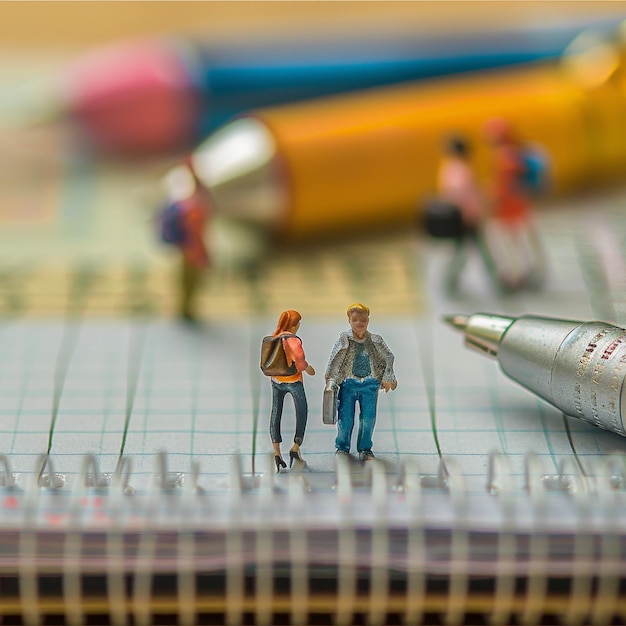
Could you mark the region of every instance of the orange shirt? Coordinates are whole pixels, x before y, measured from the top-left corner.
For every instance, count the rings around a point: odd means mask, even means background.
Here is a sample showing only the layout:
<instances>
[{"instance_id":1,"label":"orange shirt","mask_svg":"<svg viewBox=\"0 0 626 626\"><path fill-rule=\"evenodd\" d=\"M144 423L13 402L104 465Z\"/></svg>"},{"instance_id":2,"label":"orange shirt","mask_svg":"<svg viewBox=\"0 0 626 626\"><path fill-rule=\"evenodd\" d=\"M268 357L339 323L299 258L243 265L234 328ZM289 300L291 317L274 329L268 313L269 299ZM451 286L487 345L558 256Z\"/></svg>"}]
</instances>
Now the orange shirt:
<instances>
[{"instance_id":1,"label":"orange shirt","mask_svg":"<svg viewBox=\"0 0 626 626\"><path fill-rule=\"evenodd\" d=\"M181 245L181 251L186 262L191 266L200 268L209 264L209 256L205 241L205 231L209 218L209 209L205 198L196 193L189 198L181 202L183 210L182 215L185 234L185 240Z\"/></svg>"},{"instance_id":2,"label":"orange shirt","mask_svg":"<svg viewBox=\"0 0 626 626\"><path fill-rule=\"evenodd\" d=\"M287 359L287 364L295 363L297 373L289 376L277 376L271 378L279 383L290 382L295 382L302 381L302 372L308 367L303 348L301 339L294 334L283 339L283 345ZM282 333L287 335L290 333Z\"/></svg>"},{"instance_id":3,"label":"orange shirt","mask_svg":"<svg viewBox=\"0 0 626 626\"><path fill-rule=\"evenodd\" d=\"M498 146L495 150L493 189L494 210L493 217L508 223L523 221L529 217L529 203L521 181L523 173L523 166L519 147L512 143Z\"/></svg>"}]
</instances>

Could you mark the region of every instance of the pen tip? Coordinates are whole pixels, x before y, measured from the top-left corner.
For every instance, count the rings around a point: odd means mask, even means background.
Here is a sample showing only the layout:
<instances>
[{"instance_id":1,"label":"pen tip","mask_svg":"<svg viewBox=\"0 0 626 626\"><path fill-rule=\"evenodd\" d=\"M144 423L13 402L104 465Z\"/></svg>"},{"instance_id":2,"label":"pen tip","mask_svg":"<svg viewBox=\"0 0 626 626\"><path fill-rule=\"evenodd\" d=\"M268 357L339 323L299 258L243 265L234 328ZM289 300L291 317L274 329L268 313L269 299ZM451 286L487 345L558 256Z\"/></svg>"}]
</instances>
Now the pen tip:
<instances>
[{"instance_id":1,"label":"pen tip","mask_svg":"<svg viewBox=\"0 0 626 626\"><path fill-rule=\"evenodd\" d=\"M465 315L455 314L457 315L452 315L444 316L443 320L448 324L459 330L465 330L467 326L469 317Z\"/></svg>"}]
</instances>

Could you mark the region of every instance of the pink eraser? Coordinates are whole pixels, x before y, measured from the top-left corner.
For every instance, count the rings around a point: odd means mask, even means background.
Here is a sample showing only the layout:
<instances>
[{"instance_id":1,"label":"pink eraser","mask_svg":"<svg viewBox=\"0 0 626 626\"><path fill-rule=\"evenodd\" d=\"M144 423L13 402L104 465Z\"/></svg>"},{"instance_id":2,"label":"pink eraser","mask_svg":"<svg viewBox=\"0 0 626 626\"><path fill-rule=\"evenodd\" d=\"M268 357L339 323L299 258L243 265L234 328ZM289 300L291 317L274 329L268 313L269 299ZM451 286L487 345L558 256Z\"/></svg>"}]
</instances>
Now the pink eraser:
<instances>
[{"instance_id":1,"label":"pink eraser","mask_svg":"<svg viewBox=\"0 0 626 626\"><path fill-rule=\"evenodd\" d=\"M69 104L71 114L79 120L90 142L103 151L135 153L147 153L177 148L192 141L199 112L198 96L181 54L169 42L148 40L110 46L88 54L72 66L65 78L66 100Z\"/></svg>"}]
</instances>

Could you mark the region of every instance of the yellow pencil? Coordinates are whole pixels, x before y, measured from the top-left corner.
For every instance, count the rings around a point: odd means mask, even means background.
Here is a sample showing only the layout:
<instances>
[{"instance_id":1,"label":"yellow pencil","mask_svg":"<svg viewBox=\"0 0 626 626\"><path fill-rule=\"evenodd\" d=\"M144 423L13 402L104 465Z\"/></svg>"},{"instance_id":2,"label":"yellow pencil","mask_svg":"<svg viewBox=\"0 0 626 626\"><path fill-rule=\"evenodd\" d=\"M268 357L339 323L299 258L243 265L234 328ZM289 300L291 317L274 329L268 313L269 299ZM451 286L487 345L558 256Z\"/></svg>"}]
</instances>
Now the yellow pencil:
<instances>
[{"instance_id":1,"label":"yellow pencil","mask_svg":"<svg viewBox=\"0 0 626 626\"><path fill-rule=\"evenodd\" d=\"M475 166L481 176L489 170L489 150L481 133L486 120L495 116L508 119L522 139L541 143L551 156L553 189L556 193L574 190L590 184L623 178L626 170L626 96L619 80L616 55L595 64L592 77L568 70L563 64L535 65L404 85L260 110L231 122L202 144L191 158L199 179L211 189L218 213L248 222L259 223L293 238L347 231L356 231L412 223L420 200L434 192L442 141L451 132L464 134L473 145Z\"/></svg>"}]
</instances>

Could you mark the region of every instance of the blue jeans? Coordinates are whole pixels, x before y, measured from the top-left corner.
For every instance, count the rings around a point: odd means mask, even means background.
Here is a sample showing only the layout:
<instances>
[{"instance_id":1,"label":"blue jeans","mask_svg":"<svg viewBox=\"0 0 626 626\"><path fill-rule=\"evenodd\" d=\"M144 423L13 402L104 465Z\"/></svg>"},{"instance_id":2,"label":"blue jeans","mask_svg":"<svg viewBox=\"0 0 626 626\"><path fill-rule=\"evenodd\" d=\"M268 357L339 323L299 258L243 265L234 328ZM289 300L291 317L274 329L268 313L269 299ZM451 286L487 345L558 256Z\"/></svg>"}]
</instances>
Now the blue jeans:
<instances>
[{"instance_id":1,"label":"blue jeans","mask_svg":"<svg viewBox=\"0 0 626 626\"><path fill-rule=\"evenodd\" d=\"M293 396L296 416L296 429L294 438L294 442L301 444L303 440L305 432L308 414L308 407L303 382L299 381L291 383L278 383L272 379L271 383L272 389L272 406L270 420L270 435L272 443L278 443L282 442L281 429L281 422L285 395L289 393Z\"/></svg>"},{"instance_id":2,"label":"blue jeans","mask_svg":"<svg viewBox=\"0 0 626 626\"><path fill-rule=\"evenodd\" d=\"M347 378L341 383L338 395L338 418L337 427L338 431L335 443L335 448L349 453L355 417L356 404L358 400L360 409L358 438L357 439L357 452L372 450L372 437L376 421L376 415L378 392L380 388L380 381L372 377L366 377L365 379Z\"/></svg>"}]
</instances>

